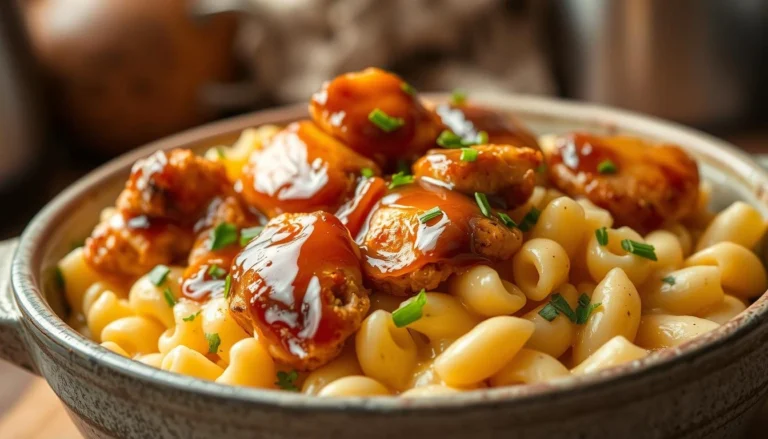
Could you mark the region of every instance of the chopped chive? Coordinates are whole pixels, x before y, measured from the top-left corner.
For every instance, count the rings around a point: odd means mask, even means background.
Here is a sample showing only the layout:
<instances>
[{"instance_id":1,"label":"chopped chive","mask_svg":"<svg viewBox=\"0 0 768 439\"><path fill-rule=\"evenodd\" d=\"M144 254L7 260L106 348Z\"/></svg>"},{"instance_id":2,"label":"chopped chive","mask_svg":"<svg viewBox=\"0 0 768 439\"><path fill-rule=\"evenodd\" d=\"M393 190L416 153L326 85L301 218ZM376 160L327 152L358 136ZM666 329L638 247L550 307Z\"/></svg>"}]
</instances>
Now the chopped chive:
<instances>
[{"instance_id":1,"label":"chopped chive","mask_svg":"<svg viewBox=\"0 0 768 439\"><path fill-rule=\"evenodd\" d=\"M657 261L657 257L655 253L655 249L653 245L642 243L628 239L621 240L621 247L626 251L640 257L648 259L653 261Z\"/></svg>"},{"instance_id":2,"label":"chopped chive","mask_svg":"<svg viewBox=\"0 0 768 439\"><path fill-rule=\"evenodd\" d=\"M65 279L62 271L60 267L58 265L55 269L54 276L55 283L57 287L62 292L65 288Z\"/></svg>"},{"instance_id":3,"label":"chopped chive","mask_svg":"<svg viewBox=\"0 0 768 439\"><path fill-rule=\"evenodd\" d=\"M165 281L171 269L165 265L160 264L156 266L149 272L148 277L151 282L156 286L162 285Z\"/></svg>"},{"instance_id":4,"label":"chopped chive","mask_svg":"<svg viewBox=\"0 0 768 439\"><path fill-rule=\"evenodd\" d=\"M224 297L228 299L230 292L232 279L230 274L228 274L225 279L224 286Z\"/></svg>"},{"instance_id":5,"label":"chopped chive","mask_svg":"<svg viewBox=\"0 0 768 439\"><path fill-rule=\"evenodd\" d=\"M208 353L214 354L218 353L221 341L220 337L218 333L205 333L204 335L208 343L209 348Z\"/></svg>"},{"instance_id":6,"label":"chopped chive","mask_svg":"<svg viewBox=\"0 0 768 439\"><path fill-rule=\"evenodd\" d=\"M401 307L393 312L392 316L395 326L399 328L404 327L418 320L422 317L423 308L427 301L427 297L424 289L422 289L417 296L404 306Z\"/></svg>"},{"instance_id":7,"label":"chopped chive","mask_svg":"<svg viewBox=\"0 0 768 439\"><path fill-rule=\"evenodd\" d=\"M413 183L414 179L413 175L407 175L402 172L398 172L397 174L392 175L391 181L389 185L389 189L393 189L397 187Z\"/></svg>"},{"instance_id":8,"label":"chopped chive","mask_svg":"<svg viewBox=\"0 0 768 439\"><path fill-rule=\"evenodd\" d=\"M583 293L578 300L578 305L576 311L576 319L575 323L580 324L586 324L593 311L601 305L600 303L590 304L591 299L587 294Z\"/></svg>"},{"instance_id":9,"label":"chopped chive","mask_svg":"<svg viewBox=\"0 0 768 439\"><path fill-rule=\"evenodd\" d=\"M207 271L208 276L209 275L214 279L220 279L224 277L227 273L226 270L220 267L216 264L212 264Z\"/></svg>"},{"instance_id":10,"label":"chopped chive","mask_svg":"<svg viewBox=\"0 0 768 439\"><path fill-rule=\"evenodd\" d=\"M437 138L436 143L440 146L447 149L455 149L464 147L468 147L479 144L486 143L487 141L487 134L483 131L474 139L469 140L462 137L449 130L443 130Z\"/></svg>"},{"instance_id":11,"label":"chopped chive","mask_svg":"<svg viewBox=\"0 0 768 439\"><path fill-rule=\"evenodd\" d=\"M405 123L404 118L394 117L390 116L380 109L376 108L369 113L368 117L369 121L375 125L380 129L388 133L392 132L402 127Z\"/></svg>"},{"instance_id":12,"label":"chopped chive","mask_svg":"<svg viewBox=\"0 0 768 439\"><path fill-rule=\"evenodd\" d=\"M225 155L224 151L222 147L217 147L215 148L218 158L221 159L225 159Z\"/></svg>"},{"instance_id":13,"label":"chopped chive","mask_svg":"<svg viewBox=\"0 0 768 439\"><path fill-rule=\"evenodd\" d=\"M240 231L240 240L239 242L240 246L246 246L250 241L258 236L263 230L263 226L257 226L255 227L245 228Z\"/></svg>"},{"instance_id":14,"label":"chopped chive","mask_svg":"<svg viewBox=\"0 0 768 439\"><path fill-rule=\"evenodd\" d=\"M478 155L478 151L474 149L470 148L462 148L461 151L460 160L462 161L469 162L473 162L477 160Z\"/></svg>"},{"instance_id":15,"label":"chopped chive","mask_svg":"<svg viewBox=\"0 0 768 439\"><path fill-rule=\"evenodd\" d=\"M618 171L616 164L608 159L601 162L597 165L597 171L601 174L614 174Z\"/></svg>"},{"instance_id":16,"label":"chopped chive","mask_svg":"<svg viewBox=\"0 0 768 439\"><path fill-rule=\"evenodd\" d=\"M595 232L596 237L598 242L601 246L606 246L608 243L608 239L607 228L605 227L601 227L603 228L596 229Z\"/></svg>"},{"instance_id":17,"label":"chopped chive","mask_svg":"<svg viewBox=\"0 0 768 439\"><path fill-rule=\"evenodd\" d=\"M401 90L407 94L412 96L416 94L416 89L410 84L406 82L402 82L401 85Z\"/></svg>"},{"instance_id":18,"label":"chopped chive","mask_svg":"<svg viewBox=\"0 0 768 439\"><path fill-rule=\"evenodd\" d=\"M299 389L295 383L298 378L298 372L295 370L291 370L290 372L280 371L277 372L277 380L274 384L283 390L292 391L298 391Z\"/></svg>"},{"instance_id":19,"label":"chopped chive","mask_svg":"<svg viewBox=\"0 0 768 439\"><path fill-rule=\"evenodd\" d=\"M477 136L477 143L480 144L488 144L489 140L488 132L484 131L480 131Z\"/></svg>"},{"instance_id":20,"label":"chopped chive","mask_svg":"<svg viewBox=\"0 0 768 439\"><path fill-rule=\"evenodd\" d=\"M419 218L420 223L424 224L433 219L439 216L443 215L443 214L442 210L438 207L437 206L427 211L422 215Z\"/></svg>"},{"instance_id":21,"label":"chopped chive","mask_svg":"<svg viewBox=\"0 0 768 439\"><path fill-rule=\"evenodd\" d=\"M362 169L361 170L361 175L366 178L370 178L374 176L374 172L373 169L369 168L364 168Z\"/></svg>"},{"instance_id":22,"label":"chopped chive","mask_svg":"<svg viewBox=\"0 0 768 439\"><path fill-rule=\"evenodd\" d=\"M492 211L486 195L484 193L476 192L475 191L474 195L476 202L484 216L491 217Z\"/></svg>"},{"instance_id":23,"label":"chopped chive","mask_svg":"<svg viewBox=\"0 0 768 439\"><path fill-rule=\"evenodd\" d=\"M503 212L497 212L497 215L500 219L508 228L512 228L517 227L517 223L507 214Z\"/></svg>"},{"instance_id":24,"label":"chopped chive","mask_svg":"<svg viewBox=\"0 0 768 439\"><path fill-rule=\"evenodd\" d=\"M188 316L183 318L182 320L186 322L190 322L194 321L197 316L201 313L201 310L197 312Z\"/></svg>"},{"instance_id":25,"label":"chopped chive","mask_svg":"<svg viewBox=\"0 0 768 439\"><path fill-rule=\"evenodd\" d=\"M215 227L211 232L210 247L211 250L217 250L225 247L233 243L237 242L238 236L237 228L234 224L223 222Z\"/></svg>"},{"instance_id":26,"label":"chopped chive","mask_svg":"<svg viewBox=\"0 0 768 439\"><path fill-rule=\"evenodd\" d=\"M465 90L458 88L457 88L452 91L451 98L451 104L459 106L465 104L467 98L467 94Z\"/></svg>"},{"instance_id":27,"label":"chopped chive","mask_svg":"<svg viewBox=\"0 0 768 439\"><path fill-rule=\"evenodd\" d=\"M675 285L676 282L674 277L670 276L668 276L663 278L662 277L662 282L666 283L670 285Z\"/></svg>"},{"instance_id":28,"label":"chopped chive","mask_svg":"<svg viewBox=\"0 0 768 439\"><path fill-rule=\"evenodd\" d=\"M536 207L532 207L529 211L523 218L519 226L521 231L526 232L530 230L537 222L539 218L541 212Z\"/></svg>"},{"instance_id":29,"label":"chopped chive","mask_svg":"<svg viewBox=\"0 0 768 439\"><path fill-rule=\"evenodd\" d=\"M576 322L577 318L575 313L562 295L558 293L556 293L551 296L550 300L550 304L552 304L558 312L564 315L569 318L572 322Z\"/></svg>"},{"instance_id":30,"label":"chopped chive","mask_svg":"<svg viewBox=\"0 0 768 439\"><path fill-rule=\"evenodd\" d=\"M168 306L172 308L176 304L176 300L172 292L169 287L165 287L163 290L163 296Z\"/></svg>"},{"instance_id":31,"label":"chopped chive","mask_svg":"<svg viewBox=\"0 0 768 439\"><path fill-rule=\"evenodd\" d=\"M558 316L558 312L554 306L550 303L546 304L538 313L541 317L550 322L554 320Z\"/></svg>"}]
</instances>

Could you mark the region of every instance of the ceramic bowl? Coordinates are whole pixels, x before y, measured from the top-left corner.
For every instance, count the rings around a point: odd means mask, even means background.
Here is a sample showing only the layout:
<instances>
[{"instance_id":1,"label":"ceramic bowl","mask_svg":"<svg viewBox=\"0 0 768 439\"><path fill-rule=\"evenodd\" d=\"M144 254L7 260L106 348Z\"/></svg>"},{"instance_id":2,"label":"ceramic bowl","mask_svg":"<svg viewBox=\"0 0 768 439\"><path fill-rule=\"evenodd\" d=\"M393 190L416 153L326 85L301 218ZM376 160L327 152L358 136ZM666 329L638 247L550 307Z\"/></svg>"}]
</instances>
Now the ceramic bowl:
<instances>
[{"instance_id":1,"label":"ceramic bowl","mask_svg":"<svg viewBox=\"0 0 768 439\"><path fill-rule=\"evenodd\" d=\"M225 386L159 370L112 353L74 331L64 323L65 306L51 285L56 261L92 230L101 209L113 203L135 160L158 149L185 147L202 151L205 147L233 141L242 129L266 123L284 123L307 116L305 106L260 112L198 128L159 141L117 159L86 176L59 195L37 215L19 239L2 243L0 299L0 356L44 377L64 404L78 428L89 438L265 438L276 439L321 438L347 439L356 438L549 438L696 438L737 437L764 401L768 392L768 300L765 295L732 321L685 345L650 355L644 359L592 375L572 377L546 384L475 391L439 399L359 398L325 399L284 392ZM540 98L480 94L472 99L500 110L514 113L537 133L582 130L600 133L624 133L680 144L698 158L703 175L713 184L715 209L737 199L747 200L768 216L768 175L746 155L724 142L677 125L613 109Z\"/></svg>"}]
</instances>

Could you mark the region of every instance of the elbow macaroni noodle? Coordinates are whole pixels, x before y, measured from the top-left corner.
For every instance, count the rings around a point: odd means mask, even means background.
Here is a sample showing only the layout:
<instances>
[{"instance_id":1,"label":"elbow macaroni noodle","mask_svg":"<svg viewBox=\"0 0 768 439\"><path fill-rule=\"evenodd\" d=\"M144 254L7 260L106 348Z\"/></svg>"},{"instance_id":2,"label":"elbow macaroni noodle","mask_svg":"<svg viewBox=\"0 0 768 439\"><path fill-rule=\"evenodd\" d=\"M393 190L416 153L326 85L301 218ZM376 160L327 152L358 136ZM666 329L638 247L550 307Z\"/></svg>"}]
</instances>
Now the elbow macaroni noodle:
<instances>
[{"instance_id":1,"label":"elbow macaroni noodle","mask_svg":"<svg viewBox=\"0 0 768 439\"><path fill-rule=\"evenodd\" d=\"M536 187L528 202L508 213L517 223L534 207L541 211L538 221L526 234L525 242L508 263L493 267L478 264L452 276L435 291L427 292L420 318L397 328L392 315L414 301L373 291L370 312L338 357L313 371L299 374L294 386L303 393L322 397L399 395L410 398L443 396L478 388L533 384L578 374L592 373L644 358L651 351L673 347L718 327L746 309L748 301L764 293L768 284L765 267L754 252L768 225L758 210L740 201L713 216L703 206L679 222L670 223L644 236L627 227L614 228L612 214L583 198L573 200L556 190ZM64 293L73 314L70 320L106 349L154 367L224 384L264 388L280 388L276 375L285 372L255 335L245 332L229 314L227 300L221 296L200 303L182 297L179 284L184 267L171 267L163 283L157 286L147 274L128 285L115 285L88 266L80 247L62 258L58 266L64 280ZM223 161L228 175L235 179L250 153L277 130L274 126L246 131L233 147L208 151L207 158ZM596 307L580 321L553 307L555 297L575 311L587 297ZM656 261L627 252L620 243L626 239L654 246ZM605 228L609 242L601 245L594 230ZM702 203L707 203L706 188L702 189Z\"/></svg>"}]
</instances>

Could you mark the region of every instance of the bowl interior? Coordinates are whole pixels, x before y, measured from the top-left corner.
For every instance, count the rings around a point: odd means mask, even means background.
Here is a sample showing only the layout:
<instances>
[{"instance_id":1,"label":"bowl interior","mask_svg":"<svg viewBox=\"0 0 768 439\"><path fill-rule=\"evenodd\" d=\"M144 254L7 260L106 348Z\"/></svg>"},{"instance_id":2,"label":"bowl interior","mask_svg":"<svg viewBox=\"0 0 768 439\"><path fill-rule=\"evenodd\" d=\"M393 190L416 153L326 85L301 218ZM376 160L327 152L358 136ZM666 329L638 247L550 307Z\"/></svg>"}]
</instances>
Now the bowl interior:
<instances>
[{"instance_id":1,"label":"bowl interior","mask_svg":"<svg viewBox=\"0 0 768 439\"><path fill-rule=\"evenodd\" d=\"M721 209L736 200L743 200L755 206L768 218L768 175L745 154L722 141L682 127L642 116L607 108L540 98L478 94L472 96L473 101L511 113L537 134L558 133L578 130L602 134L628 134L655 140L679 144L697 158L703 176L713 187L712 208ZM88 235L96 223L102 209L113 204L126 179L134 161L158 149L185 147L201 152L212 146L233 143L243 129L268 123L281 124L306 117L306 106L301 105L247 115L203 127L161 140L117 159L90 174L62 193L32 222L30 233L34 248L30 250L29 265L33 271L30 277L39 285L50 308L66 321L66 306L56 288L48 288L53 280L57 261ZM430 95L430 99L436 101L444 100L444 95Z\"/></svg>"}]
</instances>

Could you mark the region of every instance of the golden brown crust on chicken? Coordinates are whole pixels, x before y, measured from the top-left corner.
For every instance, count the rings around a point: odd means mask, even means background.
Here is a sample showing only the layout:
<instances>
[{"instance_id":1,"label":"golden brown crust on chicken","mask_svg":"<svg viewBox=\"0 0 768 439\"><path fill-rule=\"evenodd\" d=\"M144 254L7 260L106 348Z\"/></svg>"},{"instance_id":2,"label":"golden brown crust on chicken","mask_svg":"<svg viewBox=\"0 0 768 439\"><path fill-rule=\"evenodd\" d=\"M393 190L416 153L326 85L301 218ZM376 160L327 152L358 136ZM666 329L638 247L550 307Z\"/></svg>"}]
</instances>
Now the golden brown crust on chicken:
<instances>
[{"instance_id":1,"label":"golden brown crust on chicken","mask_svg":"<svg viewBox=\"0 0 768 439\"><path fill-rule=\"evenodd\" d=\"M368 290L363 287L358 250L345 227L331 214L316 212L308 214L284 214L270 220L260 235L237 256L233 265L230 310L240 325L249 332L257 332L265 342L271 355L280 362L300 370L312 370L328 362L340 353L346 339L358 329L369 307Z\"/></svg>"},{"instance_id":2,"label":"golden brown crust on chicken","mask_svg":"<svg viewBox=\"0 0 768 439\"><path fill-rule=\"evenodd\" d=\"M86 239L84 253L87 263L102 273L125 279L135 278L143 275L159 264L170 264L184 258L190 250L193 238L191 232L164 221L150 220L145 217L126 219L120 212L116 212L96 226L90 237Z\"/></svg>"},{"instance_id":3,"label":"golden brown crust on chicken","mask_svg":"<svg viewBox=\"0 0 768 439\"><path fill-rule=\"evenodd\" d=\"M414 93L401 78L391 73L375 68L369 68L362 71L341 75L326 83L321 90L314 94L310 102L309 108L312 120L326 132L332 135L349 147L359 153L374 160L385 169L393 169L399 160L413 161L434 145L442 127L437 115L425 109ZM371 112L378 110L387 117L399 119L402 123L391 129L384 129L370 120Z\"/></svg>"},{"instance_id":4,"label":"golden brown crust on chicken","mask_svg":"<svg viewBox=\"0 0 768 439\"><path fill-rule=\"evenodd\" d=\"M507 208L513 208L525 202L530 196L535 185L535 172L543 160L540 152L529 148L490 144L471 147L476 153L476 158L472 161L461 159L466 153L459 149L433 149L415 163L413 169L415 176L432 178L446 183L454 190L471 195L478 191L487 195L498 194L507 204Z\"/></svg>"},{"instance_id":5,"label":"golden brown crust on chicken","mask_svg":"<svg viewBox=\"0 0 768 439\"><path fill-rule=\"evenodd\" d=\"M476 263L490 263L509 259L522 244L522 235L519 230L508 228L495 218L483 216L475 202L462 194L423 182L419 182L403 188L384 197L370 217L367 229L361 240L363 252L363 269L367 284L375 291L404 296L416 293L423 289L434 289L454 272ZM435 207L440 209L440 215L426 221L422 220L424 214Z\"/></svg>"},{"instance_id":6,"label":"golden brown crust on chicken","mask_svg":"<svg viewBox=\"0 0 768 439\"><path fill-rule=\"evenodd\" d=\"M580 133L575 133L567 136L546 138L541 142L549 169L552 184L571 197L585 196L595 204L611 212L617 226L629 226L642 234L667 222L673 222L687 215L696 205L699 187L699 174L696 162L680 148L674 145L655 145L637 138L625 137L604 137Z\"/></svg>"},{"instance_id":7,"label":"golden brown crust on chicken","mask_svg":"<svg viewBox=\"0 0 768 439\"><path fill-rule=\"evenodd\" d=\"M191 151L184 149L175 149L170 151L159 151L144 159L137 161L133 168L126 186L117 199L116 208L129 217L144 215L154 218L162 218L172 220L178 223L193 223L204 210L212 198L232 191L223 166L217 163L195 155Z\"/></svg>"}]
</instances>

